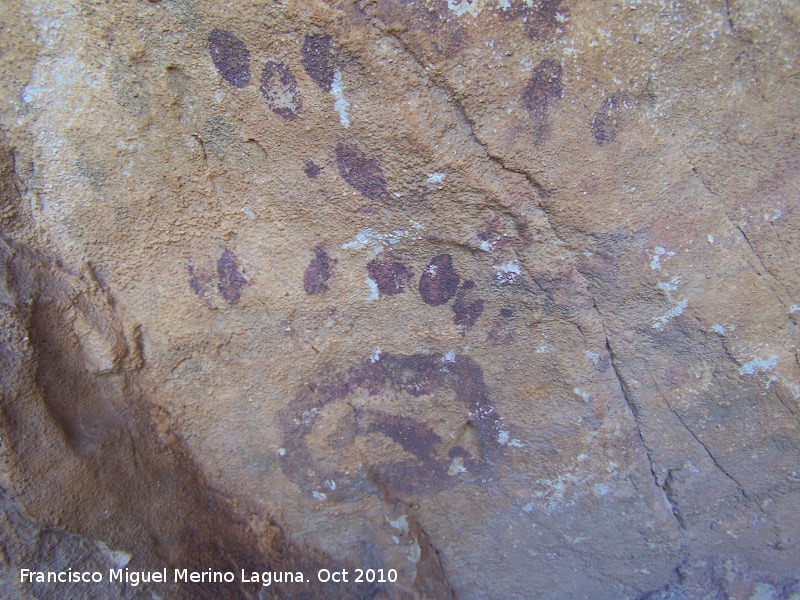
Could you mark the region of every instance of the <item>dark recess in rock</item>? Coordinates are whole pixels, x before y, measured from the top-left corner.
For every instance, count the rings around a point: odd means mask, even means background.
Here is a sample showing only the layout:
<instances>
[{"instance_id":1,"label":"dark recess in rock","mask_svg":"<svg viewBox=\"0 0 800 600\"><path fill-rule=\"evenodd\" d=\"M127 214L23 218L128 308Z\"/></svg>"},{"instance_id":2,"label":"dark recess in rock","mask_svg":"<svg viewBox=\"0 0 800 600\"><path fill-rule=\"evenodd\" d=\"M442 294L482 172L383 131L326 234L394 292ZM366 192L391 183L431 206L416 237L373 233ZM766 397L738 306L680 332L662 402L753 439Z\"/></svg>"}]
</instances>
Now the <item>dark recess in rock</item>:
<instances>
[{"instance_id":1,"label":"dark recess in rock","mask_svg":"<svg viewBox=\"0 0 800 600\"><path fill-rule=\"evenodd\" d=\"M250 54L245 44L232 33L215 28L208 36L208 46L210 54L215 66L222 77L231 85L237 88L244 88L250 81L250 71L249 66Z\"/></svg>"},{"instance_id":2,"label":"dark recess in rock","mask_svg":"<svg viewBox=\"0 0 800 600\"><path fill-rule=\"evenodd\" d=\"M341 175L346 182L365 196L372 199L387 198L387 190L382 171L376 159L367 157L359 150L342 142L338 142L335 150L338 168Z\"/></svg>"},{"instance_id":3,"label":"dark recess in rock","mask_svg":"<svg viewBox=\"0 0 800 600\"><path fill-rule=\"evenodd\" d=\"M302 64L306 72L313 81L322 89L326 92L330 91L334 77L335 67L335 62L333 50L333 43L330 37L323 34L315 34L306 37L302 49Z\"/></svg>"},{"instance_id":4,"label":"dark recess in rock","mask_svg":"<svg viewBox=\"0 0 800 600\"><path fill-rule=\"evenodd\" d=\"M303 282L305 292L310 295L320 294L328 290L327 281L332 277L332 263L334 262L320 246L315 247L315 255L309 263L305 271Z\"/></svg>"},{"instance_id":5,"label":"dark recess in rock","mask_svg":"<svg viewBox=\"0 0 800 600\"><path fill-rule=\"evenodd\" d=\"M220 292L227 303L232 306L237 305L240 299L241 290L247 283L247 279L238 269L236 256L231 250L226 249L222 254L217 261L217 268L219 281L218 286Z\"/></svg>"},{"instance_id":6,"label":"dark recess in rock","mask_svg":"<svg viewBox=\"0 0 800 600\"><path fill-rule=\"evenodd\" d=\"M419 291L423 301L430 305L435 306L443 304L450 300L456 293L460 279L452 263L451 255L444 253L433 258L423 272L419 285Z\"/></svg>"}]
</instances>

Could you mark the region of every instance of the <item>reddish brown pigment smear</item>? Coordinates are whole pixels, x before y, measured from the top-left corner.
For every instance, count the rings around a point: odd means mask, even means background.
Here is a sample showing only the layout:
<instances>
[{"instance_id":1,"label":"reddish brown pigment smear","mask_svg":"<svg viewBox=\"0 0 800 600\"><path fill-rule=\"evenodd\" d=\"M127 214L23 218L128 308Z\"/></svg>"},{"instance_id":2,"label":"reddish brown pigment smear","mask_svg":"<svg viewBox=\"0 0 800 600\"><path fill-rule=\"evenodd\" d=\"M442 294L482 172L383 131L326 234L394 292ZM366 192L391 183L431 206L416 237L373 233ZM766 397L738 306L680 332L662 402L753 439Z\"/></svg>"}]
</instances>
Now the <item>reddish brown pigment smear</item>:
<instances>
[{"instance_id":1,"label":"reddish brown pigment smear","mask_svg":"<svg viewBox=\"0 0 800 600\"><path fill-rule=\"evenodd\" d=\"M351 186L368 198L379 199L388 197L386 186L382 171L376 159L370 158L356 148L341 142L336 145L335 150L338 168L341 176Z\"/></svg>"},{"instance_id":2,"label":"reddish brown pigment smear","mask_svg":"<svg viewBox=\"0 0 800 600\"><path fill-rule=\"evenodd\" d=\"M211 276L202 269L197 269L191 264L187 266L190 279L189 282L191 288L197 295L202 297L206 295L206 285L211 281Z\"/></svg>"},{"instance_id":3,"label":"reddish brown pigment smear","mask_svg":"<svg viewBox=\"0 0 800 600\"><path fill-rule=\"evenodd\" d=\"M485 476L503 452L498 439L502 419L490 402L481 367L471 358L461 355L444 360L442 355L395 356L387 353L374 362L365 362L350 369L309 383L282 412L279 421L284 435L280 463L283 473L308 494L321 493L331 501L354 501L376 492L376 485L386 486L398 494L417 494L434 493L455 484L457 479L448 475L452 459L458 456L472 477ZM352 411L336 423L336 430L327 438L343 445L341 451L354 442L354 436L379 433L389 438L414 458L400 457L393 461L368 461L361 473L343 472L314 457L304 439L315 429L323 407L336 402L347 402L350 396L367 393L370 397L405 394L420 398L449 388L463 404L464 420L479 438L477 454L473 455L458 443L444 440L428 425L410 416L394 414L381 410L353 407Z\"/></svg>"},{"instance_id":4,"label":"reddish brown pigment smear","mask_svg":"<svg viewBox=\"0 0 800 600\"><path fill-rule=\"evenodd\" d=\"M295 78L288 66L280 63L270 61L266 63L262 72L260 89L271 110L283 118L289 120L296 119L302 109L302 97Z\"/></svg>"},{"instance_id":5,"label":"reddish brown pigment smear","mask_svg":"<svg viewBox=\"0 0 800 600\"><path fill-rule=\"evenodd\" d=\"M320 246L315 247L315 255L309 263L305 271L303 282L305 292L310 295L320 294L328 290L327 282L332 276L332 267L334 262Z\"/></svg>"},{"instance_id":6,"label":"reddish brown pigment smear","mask_svg":"<svg viewBox=\"0 0 800 600\"><path fill-rule=\"evenodd\" d=\"M241 290L247 283L247 279L238 269L236 256L231 250L226 249L217 261L218 280L219 278L218 288L223 297L228 304L232 306L237 305L240 299Z\"/></svg>"},{"instance_id":7,"label":"reddish brown pigment smear","mask_svg":"<svg viewBox=\"0 0 800 600\"><path fill-rule=\"evenodd\" d=\"M304 162L304 171L308 178L315 179L323 169L317 165L310 159L306 159Z\"/></svg>"},{"instance_id":8,"label":"reddish brown pigment smear","mask_svg":"<svg viewBox=\"0 0 800 600\"><path fill-rule=\"evenodd\" d=\"M609 97L602 103L592 119L591 126L592 135L599 146L615 141L617 134L623 129L623 118L624 110L635 106L635 98L628 94L618 92Z\"/></svg>"},{"instance_id":9,"label":"reddish brown pigment smear","mask_svg":"<svg viewBox=\"0 0 800 600\"><path fill-rule=\"evenodd\" d=\"M482 314L484 309L484 304L483 300L474 297L470 291L474 286L473 281L465 281L461 291L458 292L455 302L453 304L453 310L454 314L453 319L455 325L464 327L468 329L474 325Z\"/></svg>"},{"instance_id":10,"label":"reddish brown pigment smear","mask_svg":"<svg viewBox=\"0 0 800 600\"><path fill-rule=\"evenodd\" d=\"M302 49L302 64L306 72L313 81L325 92L329 92L334 78L335 68L335 59L332 39L326 35L322 34L315 34L306 37Z\"/></svg>"},{"instance_id":11,"label":"reddish brown pigment smear","mask_svg":"<svg viewBox=\"0 0 800 600\"><path fill-rule=\"evenodd\" d=\"M512 321L513 311L508 308L501 308L498 315L495 319L487 335L487 340L493 345L506 345L512 343L515 339L515 329Z\"/></svg>"},{"instance_id":12,"label":"reddish brown pigment smear","mask_svg":"<svg viewBox=\"0 0 800 600\"><path fill-rule=\"evenodd\" d=\"M430 305L435 306L443 304L450 300L456 294L460 279L452 263L452 256L445 253L435 256L426 267L420 279L419 291L423 301Z\"/></svg>"},{"instance_id":13,"label":"reddish brown pigment smear","mask_svg":"<svg viewBox=\"0 0 800 600\"><path fill-rule=\"evenodd\" d=\"M522 94L522 102L529 113L533 122L534 143L539 143L549 134L549 110L554 102L562 97L563 93L561 82L562 68L560 64L551 59L543 59L532 71L531 76Z\"/></svg>"},{"instance_id":14,"label":"reddish brown pigment smear","mask_svg":"<svg viewBox=\"0 0 800 600\"><path fill-rule=\"evenodd\" d=\"M383 258L379 256L374 259L367 264L367 269L370 277L377 285L380 293L389 296L398 294L404 292L404 288L408 285L413 276L413 272L402 263Z\"/></svg>"},{"instance_id":15,"label":"reddish brown pigment smear","mask_svg":"<svg viewBox=\"0 0 800 600\"><path fill-rule=\"evenodd\" d=\"M250 55L246 45L233 34L223 30L215 29L208 35L208 47L213 63L223 79L236 88L243 88L249 83L251 78L249 66Z\"/></svg>"}]
</instances>

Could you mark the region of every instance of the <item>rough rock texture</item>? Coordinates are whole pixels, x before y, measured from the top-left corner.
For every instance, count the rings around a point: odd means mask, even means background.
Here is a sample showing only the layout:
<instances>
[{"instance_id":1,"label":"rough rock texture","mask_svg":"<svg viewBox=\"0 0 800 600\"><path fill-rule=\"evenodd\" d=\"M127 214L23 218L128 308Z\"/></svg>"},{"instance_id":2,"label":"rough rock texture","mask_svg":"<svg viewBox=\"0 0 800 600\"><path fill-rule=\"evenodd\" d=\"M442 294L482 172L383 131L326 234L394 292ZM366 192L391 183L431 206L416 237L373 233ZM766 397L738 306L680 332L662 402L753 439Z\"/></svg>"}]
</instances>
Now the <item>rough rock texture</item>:
<instances>
[{"instance_id":1,"label":"rough rock texture","mask_svg":"<svg viewBox=\"0 0 800 600\"><path fill-rule=\"evenodd\" d=\"M1 588L5 597L346 598L800 598L800 124L800 4L795 0L346 0L99 2L86 0L0 2L0 326ZM18 568L125 565L130 569L257 570L396 569L398 582L382 584L171 585L39 588L18 583Z\"/></svg>"}]
</instances>

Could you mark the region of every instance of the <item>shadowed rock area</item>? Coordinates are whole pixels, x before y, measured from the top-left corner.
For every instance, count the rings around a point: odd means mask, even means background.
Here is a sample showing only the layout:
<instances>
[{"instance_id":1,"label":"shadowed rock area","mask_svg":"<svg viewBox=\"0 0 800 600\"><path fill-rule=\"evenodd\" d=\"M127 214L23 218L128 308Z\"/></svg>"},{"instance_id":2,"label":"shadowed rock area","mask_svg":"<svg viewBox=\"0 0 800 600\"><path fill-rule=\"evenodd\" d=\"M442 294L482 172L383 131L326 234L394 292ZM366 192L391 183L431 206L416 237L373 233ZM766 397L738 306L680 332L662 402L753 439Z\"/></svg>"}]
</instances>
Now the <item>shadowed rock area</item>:
<instances>
[{"instance_id":1,"label":"shadowed rock area","mask_svg":"<svg viewBox=\"0 0 800 600\"><path fill-rule=\"evenodd\" d=\"M436 0L107 3L11 0L0 5L0 538L0 596L11 598L240 598L765 600L800 599L800 131L800 4L793 0L596 1ZM102 582L56 584L21 580L21 570L104 573ZM167 582L110 581L109 571L157 573L167 568ZM175 582L175 570L234 574L234 581ZM322 570L350 573L347 581L319 581ZM252 576L277 573L268 586Z\"/></svg>"}]
</instances>

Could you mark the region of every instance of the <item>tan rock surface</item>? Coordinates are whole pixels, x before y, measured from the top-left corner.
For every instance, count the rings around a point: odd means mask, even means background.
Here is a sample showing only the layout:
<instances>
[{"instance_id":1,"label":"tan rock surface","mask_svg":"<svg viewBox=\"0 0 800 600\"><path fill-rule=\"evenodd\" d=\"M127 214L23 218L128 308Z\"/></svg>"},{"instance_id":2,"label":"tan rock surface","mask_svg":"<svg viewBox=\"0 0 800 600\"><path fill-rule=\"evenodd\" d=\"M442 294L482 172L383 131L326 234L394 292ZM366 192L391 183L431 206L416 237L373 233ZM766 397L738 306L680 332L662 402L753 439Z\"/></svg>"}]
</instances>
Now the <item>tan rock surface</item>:
<instances>
[{"instance_id":1,"label":"tan rock surface","mask_svg":"<svg viewBox=\"0 0 800 600\"><path fill-rule=\"evenodd\" d=\"M376 0L359 2L13 2L2 5L0 120L2 131L2 434L4 539L16 539L1 566L9 573L27 564L65 564L89 547L98 565L130 553L129 569L186 568L232 570L396 569L396 584L122 587L106 597L226 597L525 598L794 598L800 591L800 368L798 364L800 171L798 77L800 9L794 1ZM34 540L52 530L71 551L58 563ZM82 590L16 588L18 593L84 598Z\"/></svg>"}]
</instances>

